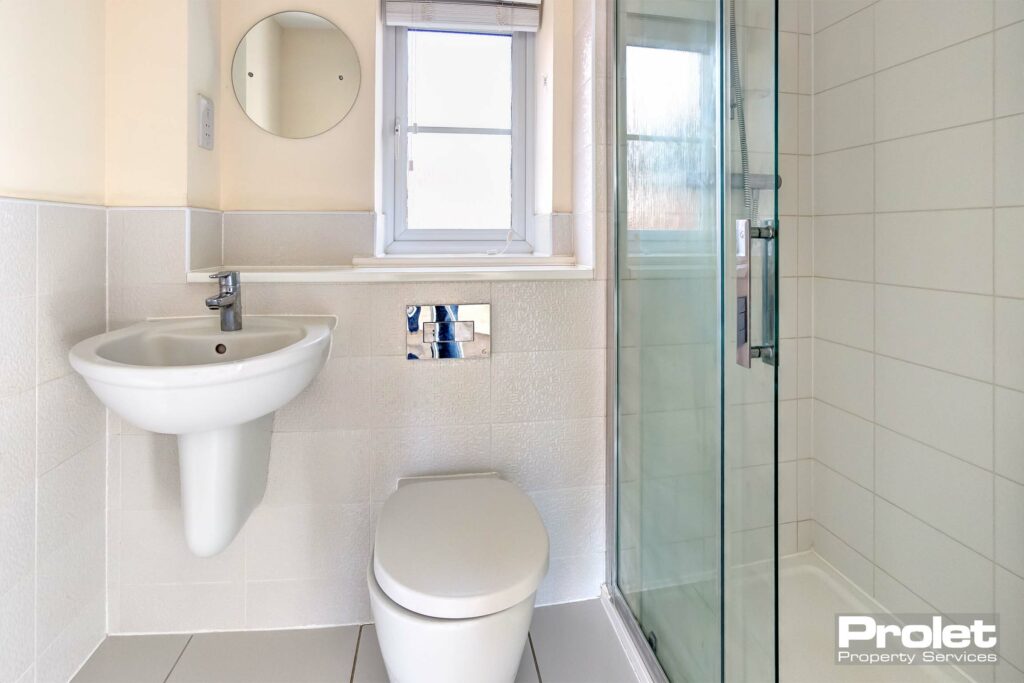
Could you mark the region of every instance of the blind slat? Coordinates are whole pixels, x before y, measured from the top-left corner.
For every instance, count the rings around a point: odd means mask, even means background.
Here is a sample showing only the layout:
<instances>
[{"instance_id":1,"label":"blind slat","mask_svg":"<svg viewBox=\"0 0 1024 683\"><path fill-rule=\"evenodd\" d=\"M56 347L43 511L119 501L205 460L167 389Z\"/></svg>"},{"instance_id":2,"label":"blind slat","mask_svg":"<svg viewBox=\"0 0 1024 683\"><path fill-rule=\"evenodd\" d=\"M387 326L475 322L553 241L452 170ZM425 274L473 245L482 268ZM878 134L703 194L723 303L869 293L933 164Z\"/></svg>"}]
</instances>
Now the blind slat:
<instances>
[{"instance_id":1,"label":"blind slat","mask_svg":"<svg viewBox=\"0 0 1024 683\"><path fill-rule=\"evenodd\" d=\"M385 0L385 21L388 25L416 28L488 31L520 31L535 32L539 29L541 14L541 0L507 0L499 1L477 0L470 1L458 0Z\"/></svg>"}]
</instances>

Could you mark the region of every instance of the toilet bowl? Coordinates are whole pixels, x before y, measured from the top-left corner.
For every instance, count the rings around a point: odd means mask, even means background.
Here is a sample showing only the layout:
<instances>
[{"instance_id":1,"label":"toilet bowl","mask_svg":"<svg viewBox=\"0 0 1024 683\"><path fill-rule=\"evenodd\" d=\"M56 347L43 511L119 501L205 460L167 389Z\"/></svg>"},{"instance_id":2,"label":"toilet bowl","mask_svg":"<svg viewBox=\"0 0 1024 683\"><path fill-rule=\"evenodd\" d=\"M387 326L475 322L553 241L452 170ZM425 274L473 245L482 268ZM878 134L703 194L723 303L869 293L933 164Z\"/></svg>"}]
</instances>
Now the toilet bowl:
<instances>
[{"instance_id":1,"label":"toilet bowl","mask_svg":"<svg viewBox=\"0 0 1024 683\"><path fill-rule=\"evenodd\" d=\"M515 678L527 638L537 589L548 568L548 536L534 504L520 489L494 475L406 478L386 501L379 516L368 578L371 608L381 651L391 683L511 683Z\"/></svg>"}]
</instances>

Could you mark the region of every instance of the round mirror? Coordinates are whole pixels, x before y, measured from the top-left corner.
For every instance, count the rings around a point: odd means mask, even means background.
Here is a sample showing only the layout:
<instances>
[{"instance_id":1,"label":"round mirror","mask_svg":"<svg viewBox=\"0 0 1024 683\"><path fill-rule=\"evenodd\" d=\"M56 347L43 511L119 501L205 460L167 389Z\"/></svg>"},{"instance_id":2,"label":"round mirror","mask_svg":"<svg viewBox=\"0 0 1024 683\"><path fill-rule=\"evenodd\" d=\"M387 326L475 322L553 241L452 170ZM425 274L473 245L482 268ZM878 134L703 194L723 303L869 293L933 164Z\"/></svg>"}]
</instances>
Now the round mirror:
<instances>
[{"instance_id":1,"label":"round mirror","mask_svg":"<svg viewBox=\"0 0 1024 683\"><path fill-rule=\"evenodd\" d=\"M306 138L325 132L339 123L352 108L360 88L360 66L355 48L346 34L326 18L307 12L289 11L271 15L253 26L242 39L236 49L232 66L232 83L237 100L250 119L266 131L286 138Z\"/></svg>"}]
</instances>

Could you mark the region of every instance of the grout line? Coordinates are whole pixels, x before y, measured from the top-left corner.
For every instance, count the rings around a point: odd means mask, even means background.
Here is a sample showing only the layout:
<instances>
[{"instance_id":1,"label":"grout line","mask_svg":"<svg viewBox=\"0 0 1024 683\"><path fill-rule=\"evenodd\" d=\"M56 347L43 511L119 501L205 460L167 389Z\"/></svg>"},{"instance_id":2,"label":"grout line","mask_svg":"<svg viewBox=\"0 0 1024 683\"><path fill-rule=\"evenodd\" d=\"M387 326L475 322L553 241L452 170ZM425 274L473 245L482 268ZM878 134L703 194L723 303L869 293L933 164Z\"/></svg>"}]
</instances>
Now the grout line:
<instances>
[{"instance_id":1,"label":"grout line","mask_svg":"<svg viewBox=\"0 0 1024 683\"><path fill-rule=\"evenodd\" d=\"M531 654L538 680L538 683L544 683L540 672L539 664L537 660L536 654L532 638L532 634L528 633L528 643L530 648Z\"/></svg>"},{"instance_id":2,"label":"grout line","mask_svg":"<svg viewBox=\"0 0 1024 683\"><path fill-rule=\"evenodd\" d=\"M865 11L879 3L879 0L874 0L874 1L850 14L835 21L819 28L814 25L814 22L812 18L811 35L813 36L829 28L836 26L852 17Z\"/></svg>"},{"instance_id":3,"label":"grout line","mask_svg":"<svg viewBox=\"0 0 1024 683\"><path fill-rule=\"evenodd\" d=\"M875 212L882 215L918 213L939 213L976 210L1015 209L1024 208L1024 204L1010 204L994 206L986 204L982 205L936 208L891 209ZM871 214L871 211L840 211L838 212L820 212L809 217L814 218L822 218L852 216L866 216ZM1024 114L1019 114L1016 116L1024 116Z\"/></svg>"},{"instance_id":4,"label":"grout line","mask_svg":"<svg viewBox=\"0 0 1024 683\"><path fill-rule=\"evenodd\" d=\"M358 659L362 633L365 626L366 625L360 624L357 636L357 640L355 648L349 681L350 683L354 683L354 677L356 670Z\"/></svg>"},{"instance_id":5,"label":"grout line","mask_svg":"<svg viewBox=\"0 0 1024 683\"><path fill-rule=\"evenodd\" d=\"M190 634L178 656L175 660L167 674L161 683L167 683L191 642L195 634Z\"/></svg>"},{"instance_id":6,"label":"grout line","mask_svg":"<svg viewBox=\"0 0 1024 683\"><path fill-rule=\"evenodd\" d=\"M1024 296L1018 297L999 295L983 292L942 288L907 284L888 281L878 281L876 274L873 280L869 280L822 275L815 275L818 279L866 285L878 285L888 287L919 290L942 293L990 298L1024 299ZM874 226L872 232L878 232ZM866 216L871 214L862 214Z\"/></svg>"}]
</instances>

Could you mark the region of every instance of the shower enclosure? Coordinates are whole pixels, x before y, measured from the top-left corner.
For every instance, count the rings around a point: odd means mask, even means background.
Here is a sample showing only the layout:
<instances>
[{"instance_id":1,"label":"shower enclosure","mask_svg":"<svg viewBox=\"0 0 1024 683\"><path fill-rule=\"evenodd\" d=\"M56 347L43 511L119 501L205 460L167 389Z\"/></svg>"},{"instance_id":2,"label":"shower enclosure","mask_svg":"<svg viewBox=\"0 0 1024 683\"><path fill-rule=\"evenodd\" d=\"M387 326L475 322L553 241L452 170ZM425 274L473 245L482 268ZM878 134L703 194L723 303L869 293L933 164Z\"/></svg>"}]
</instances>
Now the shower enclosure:
<instances>
[{"instance_id":1,"label":"shower enclosure","mask_svg":"<svg viewBox=\"0 0 1024 683\"><path fill-rule=\"evenodd\" d=\"M654 671L674 682L777 680L777 377L786 358L777 345L777 243L787 232L777 221L777 9L775 0L618 0L615 13L617 362L615 516L616 538L613 596Z\"/></svg>"}]
</instances>

